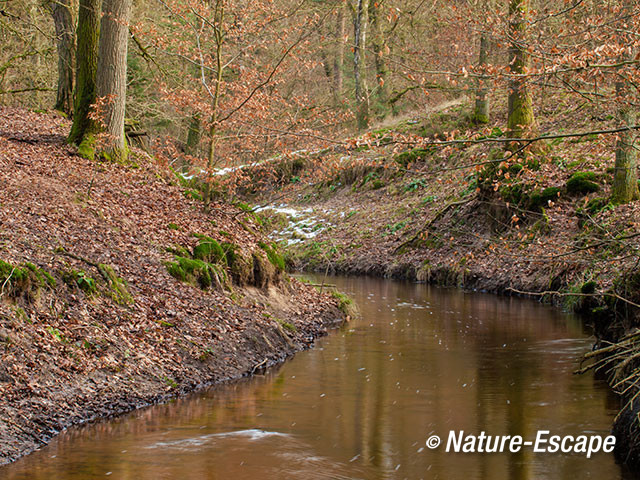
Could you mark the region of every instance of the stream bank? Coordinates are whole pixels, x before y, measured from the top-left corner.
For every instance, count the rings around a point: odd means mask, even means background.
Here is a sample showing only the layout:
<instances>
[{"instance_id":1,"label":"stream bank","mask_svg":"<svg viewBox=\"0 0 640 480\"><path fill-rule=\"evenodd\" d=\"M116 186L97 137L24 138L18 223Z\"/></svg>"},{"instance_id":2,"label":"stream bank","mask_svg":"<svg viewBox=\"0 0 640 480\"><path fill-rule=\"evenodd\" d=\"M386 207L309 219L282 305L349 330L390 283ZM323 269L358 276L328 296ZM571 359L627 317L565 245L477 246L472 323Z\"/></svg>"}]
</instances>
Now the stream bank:
<instances>
[{"instance_id":1,"label":"stream bank","mask_svg":"<svg viewBox=\"0 0 640 480\"><path fill-rule=\"evenodd\" d=\"M638 271L640 208L638 201L618 206L609 202L615 149L610 139L584 138L555 140L524 156L511 158L489 141L436 148L433 143L444 138L499 137L506 118L504 106L496 106L495 119L489 126L475 126L469 119L472 106L464 104L363 134L347 144L347 151L323 151L275 169L274 180L266 188L251 190L238 180L245 202L262 206L259 213L273 240L286 245L291 269L397 278L512 296L530 296L580 314L593 326L598 339L594 349L607 348L618 342L624 342L614 363L600 363L600 372L621 395L621 409L638 393L640 345L629 346L628 336L635 336L640 322L640 278ZM616 419L617 453L621 460L640 466L640 422L632 412ZM594 118L570 112L566 113L577 131L593 129ZM541 131L553 130L553 124L542 113L538 116ZM263 206L276 198L271 211ZM592 357L589 361L597 364L602 358ZM606 120L597 125L608 127Z\"/></svg>"},{"instance_id":2,"label":"stream bank","mask_svg":"<svg viewBox=\"0 0 640 480\"><path fill-rule=\"evenodd\" d=\"M223 203L213 203L206 212L201 204L185 195L175 175L141 152L133 151L130 165L91 162L80 157L64 141L70 123L54 114L44 114L6 107L0 110L0 369L0 466L45 445L52 437L68 427L164 401L204 387L250 375L313 345L314 340L346 319L338 299L287 276L279 251L262 237L256 224L238 216L238 209Z\"/></svg>"}]
</instances>

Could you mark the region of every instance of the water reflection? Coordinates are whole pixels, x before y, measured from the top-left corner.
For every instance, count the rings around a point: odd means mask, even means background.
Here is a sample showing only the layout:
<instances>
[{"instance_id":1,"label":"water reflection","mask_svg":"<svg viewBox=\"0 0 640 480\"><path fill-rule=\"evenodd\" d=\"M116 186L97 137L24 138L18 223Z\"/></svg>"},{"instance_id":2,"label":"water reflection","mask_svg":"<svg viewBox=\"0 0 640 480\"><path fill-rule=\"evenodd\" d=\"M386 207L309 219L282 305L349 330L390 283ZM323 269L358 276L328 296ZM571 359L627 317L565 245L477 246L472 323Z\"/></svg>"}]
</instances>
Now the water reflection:
<instances>
[{"instance_id":1,"label":"water reflection","mask_svg":"<svg viewBox=\"0 0 640 480\"><path fill-rule=\"evenodd\" d=\"M357 300L364 316L279 368L265 375L106 422L66 432L44 449L0 471L0 479L85 479L89 478L156 479L313 479L318 478L407 479L516 479L631 478L616 465L611 455L599 454L590 459L575 455L534 454L527 448L517 454L446 454L443 447L434 451L425 448L425 441L432 432L445 437L450 430L497 435L519 435L533 440L536 430L547 429L556 434L608 433L617 404L604 385L590 376L572 376L578 356L592 345L577 318L533 302L431 288L427 286L361 278L331 278Z\"/></svg>"}]
</instances>

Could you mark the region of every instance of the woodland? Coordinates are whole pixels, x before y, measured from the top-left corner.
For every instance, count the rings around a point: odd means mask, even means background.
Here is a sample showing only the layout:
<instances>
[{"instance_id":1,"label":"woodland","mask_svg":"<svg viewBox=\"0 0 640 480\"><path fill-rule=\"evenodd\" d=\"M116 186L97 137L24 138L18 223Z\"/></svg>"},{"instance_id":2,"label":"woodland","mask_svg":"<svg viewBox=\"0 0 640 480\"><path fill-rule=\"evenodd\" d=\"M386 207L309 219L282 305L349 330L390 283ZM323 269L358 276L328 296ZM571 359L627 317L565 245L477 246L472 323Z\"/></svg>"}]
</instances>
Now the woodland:
<instances>
[{"instance_id":1,"label":"woodland","mask_svg":"<svg viewBox=\"0 0 640 480\"><path fill-rule=\"evenodd\" d=\"M90 316L107 313L119 326L142 321L161 304L147 275L155 275L173 300L162 305L162 322L172 325L184 298L199 299L202 316L212 312L197 295L212 288L233 320L214 337L224 343L233 334L247 356L228 376L254 371L259 361L239 323L257 313L232 306L231 286L264 288L289 282L286 269L385 276L540 299L582 314L594 327L598 342L577 370L602 372L622 400L614 430L619 440L618 459L640 465L639 381L640 235L638 148L640 81L640 1L629 0L0 0L0 160L4 162L0 203L0 283L5 329L21 315L55 322L20 338L23 358L6 342L5 354L25 359L31 342L46 337L53 350L71 348L46 328L70 339L81 334L44 309L33 289L74 304L102 289L112 302L94 306ZM303 334L285 333L287 324L319 336L341 316L353 316L348 299L296 284L288 294L309 306L305 311L287 310L287 323L272 321L269 327L289 353L310 345ZM217 358L203 370L195 367L171 388L186 392L220 366ZM196 322L183 327L199 332L189 358L209 358L208 335ZM178 375L168 361L183 354L151 348L166 378ZM104 352L94 347L84 352L90 362L104 362ZM6 462L36 447L32 445L0 456ZM40 211L48 231L29 220ZM125 330L108 338L116 344L127 337ZM15 428L44 442L24 424ZM154 324L160 338L171 338L171 333ZM46 274L70 287L61 292ZM77 422L68 418L50 430ZM119 353L108 361L127 363ZM16 270L31 281L17 282ZM13 372L28 384L26 372ZM143 260L130 263L131 251ZM17 384L8 388L21 399Z\"/></svg>"}]
</instances>

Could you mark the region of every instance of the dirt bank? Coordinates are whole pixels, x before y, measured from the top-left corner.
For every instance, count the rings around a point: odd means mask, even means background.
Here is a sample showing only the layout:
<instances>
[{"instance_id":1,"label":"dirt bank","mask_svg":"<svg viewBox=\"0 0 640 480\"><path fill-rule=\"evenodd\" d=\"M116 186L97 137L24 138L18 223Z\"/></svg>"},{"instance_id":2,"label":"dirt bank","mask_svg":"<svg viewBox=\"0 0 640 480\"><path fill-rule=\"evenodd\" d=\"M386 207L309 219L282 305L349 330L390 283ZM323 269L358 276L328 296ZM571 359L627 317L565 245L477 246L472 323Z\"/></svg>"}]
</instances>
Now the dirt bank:
<instances>
[{"instance_id":1,"label":"dirt bank","mask_svg":"<svg viewBox=\"0 0 640 480\"><path fill-rule=\"evenodd\" d=\"M205 213L201 203L188 199L173 174L139 152L134 152L134 164L126 166L88 162L63 142L69 123L53 114L37 114L26 110L2 108L0 118L0 464L7 463L43 445L59 431L70 426L147 405L215 383L238 378L275 363L312 344L314 339L345 320L335 299L289 277L282 270L282 260L274 245L263 243L255 223L231 207L216 203Z\"/></svg>"}]
</instances>

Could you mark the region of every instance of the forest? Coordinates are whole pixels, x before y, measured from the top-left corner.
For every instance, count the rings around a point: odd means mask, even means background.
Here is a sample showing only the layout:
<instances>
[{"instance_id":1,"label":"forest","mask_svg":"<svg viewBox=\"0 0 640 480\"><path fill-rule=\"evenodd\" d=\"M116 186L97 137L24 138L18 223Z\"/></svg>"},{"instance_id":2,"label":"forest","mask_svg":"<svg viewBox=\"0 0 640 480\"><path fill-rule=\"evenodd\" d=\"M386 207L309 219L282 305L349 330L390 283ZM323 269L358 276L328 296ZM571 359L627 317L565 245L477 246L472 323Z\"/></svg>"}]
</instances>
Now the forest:
<instances>
[{"instance_id":1,"label":"forest","mask_svg":"<svg viewBox=\"0 0 640 480\"><path fill-rule=\"evenodd\" d=\"M640 469L640 195L637 163L640 97L640 1L625 0L0 0L0 466L40 448L69 427L157 403L225 381L264 372L342 324L356 332L375 313L363 303L375 302L344 278L374 278L457 289L546 304L582 320L592 348L573 354L570 374L606 383L615 414L603 420L616 438L614 478L626 478ZM416 471L396 476L389 465L397 459L377 444L368 458L359 448L352 452L360 471L337 468L349 478L412 478ZM523 468L521 478L535 478L536 461L510 456L508 469ZM476 306L433 292L433 297L476 313ZM520 343L530 334L517 317L512 326ZM504 414L525 431L525 403L522 412ZM6 472L8 478L34 478L26 468ZM540 364L554 361L542 347ZM461 476L457 464L444 475ZM398 288L398 300L414 288ZM244 402L261 402L245 391ZM229 469L227 475L254 479ZM518 381L531 377L518 369ZM364 438L378 427L363 428Z\"/></svg>"}]
</instances>

